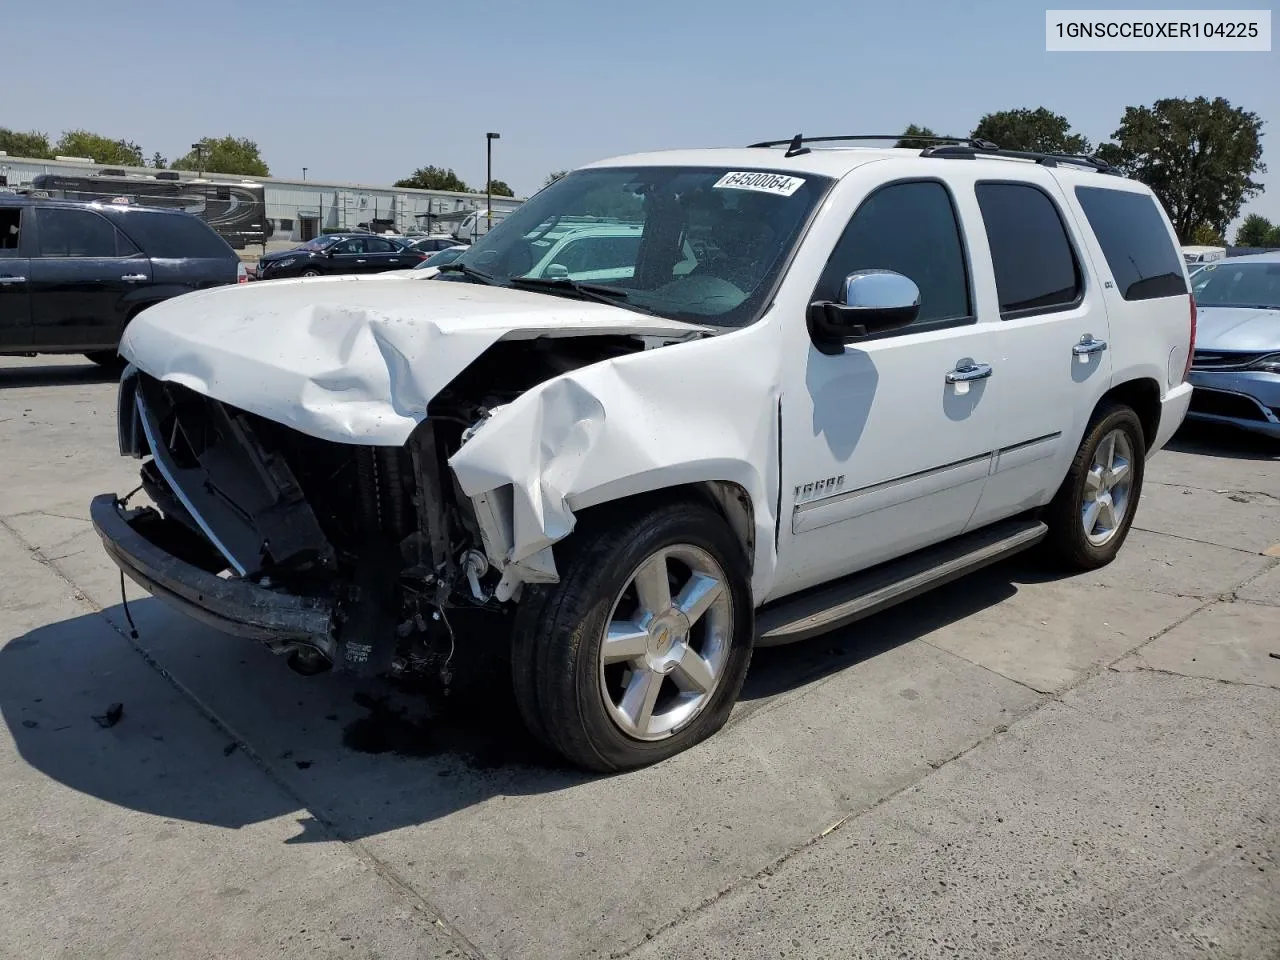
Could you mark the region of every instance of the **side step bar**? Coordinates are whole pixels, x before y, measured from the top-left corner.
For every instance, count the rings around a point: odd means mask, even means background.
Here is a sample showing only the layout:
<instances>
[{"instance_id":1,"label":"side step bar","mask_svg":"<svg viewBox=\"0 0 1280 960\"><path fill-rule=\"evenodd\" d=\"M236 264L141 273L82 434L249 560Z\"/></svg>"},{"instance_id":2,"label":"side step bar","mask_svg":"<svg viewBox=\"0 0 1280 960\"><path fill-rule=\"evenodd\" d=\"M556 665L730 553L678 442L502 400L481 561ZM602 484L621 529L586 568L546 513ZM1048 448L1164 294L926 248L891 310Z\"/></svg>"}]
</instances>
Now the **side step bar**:
<instances>
[{"instance_id":1,"label":"side step bar","mask_svg":"<svg viewBox=\"0 0 1280 960\"><path fill-rule=\"evenodd\" d=\"M1035 520L1017 519L1005 521L858 573L825 586L780 600L757 611L757 647L778 646L801 641L859 620L1033 546L1048 533L1045 524Z\"/></svg>"}]
</instances>

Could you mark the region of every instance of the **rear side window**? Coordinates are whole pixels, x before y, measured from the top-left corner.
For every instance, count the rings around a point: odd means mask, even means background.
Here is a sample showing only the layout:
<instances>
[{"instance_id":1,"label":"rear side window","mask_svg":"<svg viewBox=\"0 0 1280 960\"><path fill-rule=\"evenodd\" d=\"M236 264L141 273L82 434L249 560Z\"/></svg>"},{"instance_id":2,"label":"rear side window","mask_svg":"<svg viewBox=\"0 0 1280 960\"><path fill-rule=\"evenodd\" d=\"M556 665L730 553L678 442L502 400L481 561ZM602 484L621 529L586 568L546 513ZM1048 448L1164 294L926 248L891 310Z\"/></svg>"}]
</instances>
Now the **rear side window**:
<instances>
[{"instance_id":1,"label":"rear side window","mask_svg":"<svg viewBox=\"0 0 1280 960\"><path fill-rule=\"evenodd\" d=\"M143 210L130 210L120 219L124 229L151 257L163 259L198 258L233 259L237 256L227 243L207 223L192 215Z\"/></svg>"},{"instance_id":2,"label":"rear side window","mask_svg":"<svg viewBox=\"0 0 1280 960\"><path fill-rule=\"evenodd\" d=\"M19 242L22 222L22 207L0 207L0 256L16 256L20 246Z\"/></svg>"},{"instance_id":3,"label":"rear side window","mask_svg":"<svg viewBox=\"0 0 1280 960\"><path fill-rule=\"evenodd\" d=\"M980 183L975 188L990 248L1002 318L1019 317L1068 308L1078 303L1082 295L1081 272L1057 208L1044 192L1032 185L1007 183Z\"/></svg>"},{"instance_id":4,"label":"rear side window","mask_svg":"<svg viewBox=\"0 0 1280 960\"><path fill-rule=\"evenodd\" d=\"M36 211L38 227L39 256L53 258L112 258L129 256L136 252L132 243L125 237L105 218L89 210L57 208L41 208Z\"/></svg>"},{"instance_id":5,"label":"rear side window","mask_svg":"<svg viewBox=\"0 0 1280 960\"><path fill-rule=\"evenodd\" d=\"M1094 187L1077 187L1075 193L1103 252L1117 288L1124 300L1140 300L1183 295L1188 292L1181 259L1152 197L1148 194Z\"/></svg>"}]
</instances>

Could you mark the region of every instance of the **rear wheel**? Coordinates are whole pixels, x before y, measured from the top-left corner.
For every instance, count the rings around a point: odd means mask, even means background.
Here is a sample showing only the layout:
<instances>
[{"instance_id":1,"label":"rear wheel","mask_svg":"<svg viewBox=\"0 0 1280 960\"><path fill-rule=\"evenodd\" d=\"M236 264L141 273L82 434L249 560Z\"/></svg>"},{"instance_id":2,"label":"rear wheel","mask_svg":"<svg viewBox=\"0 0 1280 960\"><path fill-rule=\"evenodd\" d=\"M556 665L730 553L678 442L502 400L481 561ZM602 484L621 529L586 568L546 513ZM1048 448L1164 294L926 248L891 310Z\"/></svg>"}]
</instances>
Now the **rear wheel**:
<instances>
[{"instance_id":1,"label":"rear wheel","mask_svg":"<svg viewBox=\"0 0 1280 960\"><path fill-rule=\"evenodd\" d=\"M1045 518L1050 529L1045 548L1053 561L1070 569L1089 570L1106 565L1114 559L1130 530L1142 488L1146 455L1145 440L1141 424L1135 412L1127 406L1113 405L1100 410L1094 417L1060 489L1048 509Z\"/></svg>"},{"instance_id":2,"label":"rear wheel","mask_svg":"<svg viewBox=\"0 0 1280 960\"><path fill-rule=\"evenodd\" d=\"M614 771L651 764L689 748L723 726L741 687L750 660L753 620L745 558L737 540L714 510L694 503L676 503L574 534L591 538L567 556L559 585L528 588L517 615L513 648L513 679L519 707L533 733L576 765L599 771Z\"/></svg>"}]
</instances>

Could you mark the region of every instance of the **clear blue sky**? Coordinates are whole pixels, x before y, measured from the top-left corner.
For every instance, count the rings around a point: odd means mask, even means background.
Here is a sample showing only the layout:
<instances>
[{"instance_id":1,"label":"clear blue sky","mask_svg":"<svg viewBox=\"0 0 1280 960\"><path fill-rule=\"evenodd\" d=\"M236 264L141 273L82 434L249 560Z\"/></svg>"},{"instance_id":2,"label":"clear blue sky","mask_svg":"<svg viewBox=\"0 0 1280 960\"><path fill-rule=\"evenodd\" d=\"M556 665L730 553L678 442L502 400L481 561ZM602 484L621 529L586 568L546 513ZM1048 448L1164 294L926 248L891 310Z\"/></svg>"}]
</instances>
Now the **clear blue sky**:
<instances>
[{"instance_id":1,"label":"clear blue sky","mask_svg":"<svg viewBox=\"0 0 1280 960\"><path fill-rule=\"evenodd\" d=\"M349 181L387 183L426 163L450 167L473 186L484 182L484 131L498 130L493 172L524 196L540 186L548 171L631 151L682 146L729 145L792 135L898 131L911 121L948 134L964 134L989 110L1042 105L1062 114L1096 143L1115 130L1124 108L1171 96L1220 95L1266 120L1267 191L1247 207L1280 222L1280 54L1046 53L1043 10L1070 4L1000 0L858 3L847 0L649 0L624 6L603 0L489 0L485 2L221 0L197 4L170 0L15 0L3 14L5 92L0 102L0 126L57 133L75 126L133 140L172 159L200 137L230 133L257 141L274 174ZM1264 7L1258 2L1200 2L1200 8ZM1125 7L1171 7L1130 1Z\"/></svg>"}]
</instances>

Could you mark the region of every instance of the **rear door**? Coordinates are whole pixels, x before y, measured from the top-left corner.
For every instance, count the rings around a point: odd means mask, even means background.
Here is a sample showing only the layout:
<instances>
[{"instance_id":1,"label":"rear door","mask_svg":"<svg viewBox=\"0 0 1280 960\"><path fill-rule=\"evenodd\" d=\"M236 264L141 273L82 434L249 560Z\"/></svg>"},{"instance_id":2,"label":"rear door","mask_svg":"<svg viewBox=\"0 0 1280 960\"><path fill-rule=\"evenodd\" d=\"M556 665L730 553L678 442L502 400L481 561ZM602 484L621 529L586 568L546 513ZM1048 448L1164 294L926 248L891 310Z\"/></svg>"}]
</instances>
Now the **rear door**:
<instances>
[{"instance_id":1,"label":"rear door","mask_svg":"<svg viewBox=\"0 0 1280 960\"><path fill-rule=\"evenodd\" d=\"M0 206L0 348L27 347L32 341L29 290L29 259L24 255L23 244L24 221L30 220L30 208L22 205Z\"/></svg>"},{"instance_id":2,"label":"rear door","mask_svg":"<svg viewBox=\"0 0 1280 960\"><path fill-rule=\"evenodd\" d=\"M116 346L137 287L151 283L151 267L144 254L105 217L90 209L48 206L34 207L38 251L29 264L34 349L73 348L77 350L105 349Z\"/></svg>"},{"instance_id":3,"label":"rear door","mask_svg":"<svg viewBox=\"0 0 1280 960\"><path fill-rule=\"evenodd\" d=\"M977 256L978 270L993 290L999 322L1000 377L991 379L992 398L1000 410L997 444L991 475L969 527L976 527L1045 503L1059 488L1095 405L1111 384L1108 313L1085 238L1057 181L1046 169L1029 169L1016 181L979 177L974 185L988 256Z\"/></svg>"},{"instance_id":4,"label":"rear door","mask_svg":"<svg viewBox=\"0 0 1280 960\"><path fill-rule=\"evenodd\" d=\"M118 213L117 226L147 254L151 269L150 284L138 283L134 296L139 305L146 305L191 291L237 282L240 258L227 242L204 220L184 212L132 209Z\"/></svg>"},{"instance_id":5,"label":"rear door","mask_svg":"<svg viewBox=\"0 0 1280 960\"><path fill-rule=\"evenodd\" d=\"M366 247L366 262L364 272L375 272L402 268L418 262L418 257L407 252L400 245L382 237L369 237L365 239Z\"/></svg>"}]
</instances>

